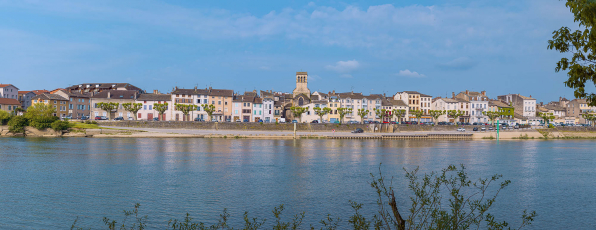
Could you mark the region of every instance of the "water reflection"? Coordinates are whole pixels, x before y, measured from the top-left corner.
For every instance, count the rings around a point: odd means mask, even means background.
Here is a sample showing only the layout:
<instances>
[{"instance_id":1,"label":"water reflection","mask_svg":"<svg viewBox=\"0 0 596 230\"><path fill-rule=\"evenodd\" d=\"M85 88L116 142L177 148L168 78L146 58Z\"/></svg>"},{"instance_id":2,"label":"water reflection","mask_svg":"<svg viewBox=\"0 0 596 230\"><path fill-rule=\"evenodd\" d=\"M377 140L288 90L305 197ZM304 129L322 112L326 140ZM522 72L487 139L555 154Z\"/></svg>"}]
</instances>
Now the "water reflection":
<instances>
[{"instance_id":1,"label":"water reflection","mask_svg":"<svg viewBox=\"0 0 596 230\"><path fill-rule=\"evenodd\" d=\"M557 223L546 218L533 225L536 229L553 228L585 227L577 219L589 219L596 210L589 202L595 196L596 157L593 150L596 143L588 141L501 141L498 145L493 141L360 140L286 140L206 139L58 138L54 139L34 138L0 138L0 200L4 206L0 211L0 216L9 217L8 228L64 228L78 215L95 225L101 225L101 217L111 214L117 215L137 202L142 203L145 214L150 215L150 227L162 228L169 218L181 218L187 211L202 221L215 218L225 206L233 216L240 217L244 211L270 218L271 208L279 204L287 204L289 214L307 210L307 224L316 222L327 213L337 214L345 220L350 211L347 201L351 199L365 204L365 212L372 214L375 207L375 200L367 183L370 179L369 173L377 171L380 162L387 175L396 176L394 183L403 192L407 185L401 168L412 169L419 165L422 173L443 168L450 164L466 164L471 175L484 176L501 173L514 184L502 194L500 200L509 203L499 204L497 214L502 219L516 219L519 215L508 210L538 209L541 216L559 216ZM406 206L408 201L400 200L399 205ZM241 223L239 217L231 222Z\"/></svg>"}]
</instances>

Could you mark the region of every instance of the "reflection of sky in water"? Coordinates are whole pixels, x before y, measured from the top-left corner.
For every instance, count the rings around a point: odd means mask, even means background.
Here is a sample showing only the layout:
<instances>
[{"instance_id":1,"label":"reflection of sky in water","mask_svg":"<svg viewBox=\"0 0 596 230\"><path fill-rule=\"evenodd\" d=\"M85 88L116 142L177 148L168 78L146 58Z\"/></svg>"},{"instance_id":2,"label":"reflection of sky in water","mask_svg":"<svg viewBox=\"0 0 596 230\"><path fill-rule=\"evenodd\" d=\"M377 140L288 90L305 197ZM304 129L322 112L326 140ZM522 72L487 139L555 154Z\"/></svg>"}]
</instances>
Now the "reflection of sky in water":
<instances>
[{"instance_id":1,"label":"reflection of sky in water","mask_svg":"<svg viewBox=\"0 0 596 230\"><path fill-rule=\"evenodd\" d=\"M0 200L3 204L0 215L7 219L2 223L11 228L66 228L78 215L86 226L101 225L102 216L121 217L121 210L131 208L136 201L141 203L141 213L149 215L151 227L164 228L169 218L182 218L187 211L199 221L213 221L226 206L232 215L232 223L240 223L243 211L249 211L251 215L272 219L271 210L275 205L286 204L286 218L301 211L307 211L306 224L317 223L327 212L340 217L345 221L351 213L347 200L364 203L364 212L371 216L376 206L373 192L368 184L371 172L376 173L381 162L385 175L393 176L397 194L408 195L402 167L412 171L418 165L422 174L443 168L450 164L465 164L472 178L500 173L513 184L501 193L494 208L498 219L517 220L523 209L537 210L540 215L533 229L588 228L595 226L590 221L595 212L596 144L592 141L500 141L446 141L395 140L391 141L365 140L272 140L222 139L138 139L60 138L52 139L30 138L0 138ZM401 198L398 203L405 211L409 201Z\"/></svg>"}]
</instances>

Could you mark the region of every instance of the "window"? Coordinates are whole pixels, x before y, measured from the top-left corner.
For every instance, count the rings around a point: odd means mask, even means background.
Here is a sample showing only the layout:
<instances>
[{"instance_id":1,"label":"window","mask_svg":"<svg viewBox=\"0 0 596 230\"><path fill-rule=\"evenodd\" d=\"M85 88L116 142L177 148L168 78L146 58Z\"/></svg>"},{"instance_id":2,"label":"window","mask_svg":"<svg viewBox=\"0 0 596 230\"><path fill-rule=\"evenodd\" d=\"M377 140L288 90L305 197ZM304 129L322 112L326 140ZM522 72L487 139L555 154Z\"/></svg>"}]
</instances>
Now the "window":
<instances>
[{"instance_id":1,"label":"window","mask_svg":"<svg viewBox=\"0 0 596 230\"><path fill-rule=\"evenodd\" d=\"M218 101L218 105L221 105L221 101Z\"/></svg>"},{"instance_id":2,"label":"window","mask_svg":"<svg viewBox=\"0 0 596 230\"><path fill-rule=\"evenodd\" d=\"M143 110L147 110L147 105L144 105L143 108Z\"/></svg>"},{"instance_id":3,"label":"window","mask_svg":"<svg viewBox=\"0 0 596 230\"><path fill-rule=\"evenodd\" d=\"M152 105L149 105L149 110L152 110Z\"/></svg>"}]
</instances>

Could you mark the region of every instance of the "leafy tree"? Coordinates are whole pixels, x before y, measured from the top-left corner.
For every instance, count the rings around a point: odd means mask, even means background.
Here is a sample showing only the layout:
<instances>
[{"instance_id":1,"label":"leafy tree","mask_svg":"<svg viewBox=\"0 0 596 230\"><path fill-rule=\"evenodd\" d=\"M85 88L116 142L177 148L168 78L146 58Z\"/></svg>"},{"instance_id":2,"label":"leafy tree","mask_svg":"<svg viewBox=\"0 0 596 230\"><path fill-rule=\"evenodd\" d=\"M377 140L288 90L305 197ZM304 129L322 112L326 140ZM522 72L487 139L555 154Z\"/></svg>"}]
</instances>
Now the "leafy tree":
<instances>
[{"instance_id":1,"label":"leafy tree","mask_svg":"<svg viewBox=\"0 0 596 230\"><path fill-rule=\"evenodd\" d=\"M327 114L331 113L332 109L327 107L324 108L316 107L312 110L314 110L316 114L320 117L320 121L323 122L323 116Z\"/></svg>"},{"instance_id":2,"label":"leafy tree","mask_svg":"<svg viewBox=\"0 0 596 230\"><path fill-rule=\"evenodd\" d=\"M163 114L167 111L168 107L168 103L167 102L162 104L156 103L153 104L153 107L159 114L160 115L159 120L162 120L163 118Z\"/></svg>"},{"instance_id":3,"label":"leafy tree","mask_svg":"<svg viewBox=\"0 0 596 230\"><path fill-rule=\"evenodd\" d=\"M548 49L559 51L561 53L572 53L571 61L565 57L558 61L555 70L556 72L568 70L567 74L569 78L565 82L565 86L575 89L574 94L575 98L586 98L590 106L596 106L596 94L592 93L586 93L585 88L586 82L590 81L596 83L596 49L596 28L594 28L596 21L596 1L592 0L567 0L566 5L574 15L574 21L579 23L579 26L583 28L572 32L568 27L562 27L558 30L554 31L552 39L548 41Z\"/></svg>"},{"instance_id":4,"label":"leafy tree","mask_svg":"<svg viewBox=\"0 0 596 230\"><path fill-rule=\"evenodd\" d=\"M308 108L306 107L292 106L290 109L293 114L294 118L297 118L299 123L301 122L301 115L305 112L306 112Z\"/></svg>"},{"instance_id":5,"label":"leafy tree","mask_svg":"<svg viewBox=\"0 0 596 230\"><path fill-rule=\"evenodd\" d=\"M24 109L20 107L17 107L13 109L12 114L14 115L18 115L26 111Z\"/></svg>"},{"instance_id":6,"label":"leafy tree","mask_svg":"<svg viewBox=\"0 0 596 230\"><path fill-rule=\"evenodd\" d=\"M176 110L180 111L182 112L185 119L190 120L188 115L189 115L190 112L196 110L197 106L198 105L190 104L177 104L176 102L175 106Z\"/></svg>"},{"instance_id":7,"label":"leafy tree","mask_svg":"<svg viewBox=\"0 0 596 230\"><path fill-rule=\"evenodd\" d=\"M592 126L596 125L596 115L594 114L582 114L582 116L585 120L590 121L590 122Z\"/></svg>"},{"instance_id":8,"label":"leafy tree","mask_svg":"<svg viewBox=\"0 0 596 230\"><path fill-rule=\"evenodd\" d=\"M419 126L420 124L421 117L424 115L422 114L424 114L422 110L412 110L410 111L412 115L414 115L417 119Z\"/></svg>"},{"instance_id":9,"label":"leafy tree","mask_svg":"<svg viewBox=\"0 0 596 230\"><path fill-rule=\"evenodd\" d=\"M361 123L364 123L364 117L368 115L370 111L366 109L358 109L357 113L358 115L361 119Z\"/></svg>"},{"instance_id":10,"label":"leafy tree","mask_svg":"<svg viewBox=\"0 0 596 230\"><path fill-rule=\"evenodd\" d=\"M383 122L385 117L389 116L389 114L390 110L384 109L375 109L375 114L381 119L381 123Z\"/></svg>"},{"instance_id":11,"label":"leafy tree","mask_svg":"<svg viewBox=\"0 0 596 230\"><path fill-rule=\"evenodd\" d=\"M135 120L137 120L137 114L139 110L143 107L143 104L141 103L123 103L122 105L125 110L129 112L132 112Z\"/></svg>"},{"instance_id":12,"label":"leafy tree","mask_svg":"<svg viewBox=\"0 0 596 230\"><path fill-rule=\"evenodd\" d=\"M337 110L340 117L340 124L344 123L343 122L343 118L344 120L345 115L353 113L352 108L338 108Z\"/></svg>"},{"instance_id":13,"label":"leafy tree","mask_svg":"<svg viewBox=\"0 0 596 230\"><path fill-rule=\"evenodd\" d=\"M50 128L53 122L59 119L58 117L54 116L56 109L52 106L47 104L41 103L35 103L27 109L27 112L23 115L28 121L28 125L29 125L39 130L44 130L42 129Z\"/></svg>"},{"instance_id":14,"label":"leafy tree","mask_svg":"<svg viewBox=\"0 0 596 230\"><path fill-rule=\"evenodd\" d=\"M436 122L437 122L438 118L441 116L446 114L446 111L444 110L430 110L429 113L430 116L433 117L433 121Z\"/></svg>"},{"instance_id":15,"label":"leafy tree","mask_svg":"<svg viewBox=\"0 0 596 230\"><path fill-rule=\"evenodd\" d=\"M544 120L546 124L550 124L550 120L552 120L556 118L553 114L554 113L539 113L538 115Z\"/></svg>"},{"instance_id":16,"label":"leafy tree","mask_svg":"<svg viewBox=\"0 0 596 230\"><path fill-rule=\"evenodd\" d=\"M51 106L47 104L41 103L36 103L29 107L28 107L27 111L24 115L27 119L31 120L37 117L52 117L56 113L56 109Z\"/></svg>"},{"instance_id":17,"label":"leafy tree","mask_svg":"<svg viewBox=\"0 0 596 230\"><path fill-rule=\"evenodd\" d=\"M108 120L111 120L111 113L112 111L117 109L119 105L119 103L113 102L100 102L96 104L100 109L106 111L106 112L108 116Z\"/></svg>"},{"instance_id":18,"label":"leafy tree","mask_svg":"<svg viewBox=\"0 0 596 230\"><path fill-rule=\"evenodd\" d=\"M488 116L491 122L491 124L494 124L494 119L495 119L501 116L502 114L501 112L495 111L485 111L484 110L483 115Z\"/></svg>"},{"instance_id":19,"label":"leafy tree","mask_svg":"<svg viewBox=\"0 0 596 230\"><path fill-rule=\"evenodd\" d=\"M392 111L392 115L396 117L398 123L401 122L401 118L405 117L406 113L406 110L402 109L393 109Z\"/></svg>"},{"instance_id":20,"label":"leafy tree","mask_svg":"<svg viewBox=\"0 0 596 230\"><path fill-rule=\"evenodd\" d=\"M8 123L9 131L13 133L24 133L25 129L24 128L29 124L29 120L24 116L13 116Z\"/></svg>"},{"instance_id":21,"label":"leafy tree","mask_svg":"<svg viewBox=\"0 0 596 230\"><path fill-rule=\"evenodd\" d=\"M208 115L209 119L213 120L212 119L212 114L213 114L215 110L215 106L212 104L203 104L201 105L204 110Z\"/></svg>"},{"instance_id":22,"label":"leafy tree","mask_svg":"<svg viewBox=\"0 0 596 230\"><path fill-rule=\"evenodd\" d=\"M4 125L5 124L10 120L11 116L11 114L3 110L0 110L0 125Z\"/></svg>"},{"instance_id":23,"label":"leafy tree","mask_svg":"<svg viewBox=\"0 0 596 230\"><path fill-rule=\"evenodd\" d=\"M466 114L465 113L465 112L458 110L448 110L447 113L448 116L454 119L454 123L457 123L458 118Z\"/></svg>"}]
</instances>

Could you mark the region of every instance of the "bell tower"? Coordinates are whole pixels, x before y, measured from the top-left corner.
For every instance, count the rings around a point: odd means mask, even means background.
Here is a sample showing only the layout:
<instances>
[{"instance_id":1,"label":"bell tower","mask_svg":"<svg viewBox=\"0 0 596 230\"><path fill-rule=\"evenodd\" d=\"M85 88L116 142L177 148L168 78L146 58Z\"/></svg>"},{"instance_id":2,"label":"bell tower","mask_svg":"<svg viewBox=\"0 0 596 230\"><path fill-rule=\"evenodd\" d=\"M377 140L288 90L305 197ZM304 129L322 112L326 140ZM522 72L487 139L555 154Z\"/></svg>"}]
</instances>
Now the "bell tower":
<instances>
[{"instance_id":1,"label":"bell tower","mask_svg":"<svg viewBox=\"0 0 596 230\"><path fill-rule=\"evenodd\" d=\"M310 91L308 88L308 76L307 72L296 72L296 87L293 91L293 96L295 97L299 95L300 94L304 94L308 97L310 98Z\"/></svg>"}]
</instances>

